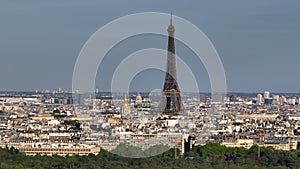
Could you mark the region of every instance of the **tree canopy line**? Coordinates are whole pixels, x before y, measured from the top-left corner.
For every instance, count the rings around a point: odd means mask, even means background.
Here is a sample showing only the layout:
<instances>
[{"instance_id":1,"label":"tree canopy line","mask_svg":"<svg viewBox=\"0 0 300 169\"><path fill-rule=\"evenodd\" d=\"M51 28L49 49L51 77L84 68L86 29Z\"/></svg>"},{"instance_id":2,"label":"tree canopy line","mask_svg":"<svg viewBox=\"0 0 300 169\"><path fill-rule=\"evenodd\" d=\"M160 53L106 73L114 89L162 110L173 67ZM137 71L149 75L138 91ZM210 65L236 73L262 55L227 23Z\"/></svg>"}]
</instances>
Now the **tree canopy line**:
<instances>
[{"instance_id":1,"label":"tree canopy line","mask_svg":"<svg viewBox=\"0 0 300 169\"><path fill-rule=\"evenodd\" d=\"M0 149L0 169L137 169L156 168L173 169L186 168L190 169L197 168L203 168L207 169L212 168L220 168L224 169L228 168L233 169L264 169L273 168L277 169L294 168L300 168L300 150L285 151L279 150L275 150L271 147L258 147L256 144L249 149L241 148L230 148L214 143L210 143L203 146L196 146L189 152L175 159L175 150L171 149L158 155L146 158L128 158L116 155L102 149L98 155L79 156L77 155L64 157L55 155L51 156L26 156L21 152L14 148L4 148ZM121 150L128 154L141 152L135 148L131 147L124 147L122 144Z\"/></svg>"}]
</instances>

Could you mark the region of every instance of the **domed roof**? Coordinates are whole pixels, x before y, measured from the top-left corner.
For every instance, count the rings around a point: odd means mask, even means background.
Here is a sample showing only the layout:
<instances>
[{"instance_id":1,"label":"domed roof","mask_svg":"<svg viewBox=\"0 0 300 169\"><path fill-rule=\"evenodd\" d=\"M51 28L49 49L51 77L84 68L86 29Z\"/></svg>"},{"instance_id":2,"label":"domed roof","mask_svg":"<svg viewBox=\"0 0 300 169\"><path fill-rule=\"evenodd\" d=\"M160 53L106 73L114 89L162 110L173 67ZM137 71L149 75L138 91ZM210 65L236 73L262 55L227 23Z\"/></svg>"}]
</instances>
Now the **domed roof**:
<instances>
[{"instance_id":1,"label":"domed roof","mask_svg":"<svg viewBox=\"0 0 300 169\"><path fill-rule=\"evenodd\" d=\"M137 100L142 101L142 97L139 93L136 97L136 101L139 101Z\"/></svg>"}]
</instances>

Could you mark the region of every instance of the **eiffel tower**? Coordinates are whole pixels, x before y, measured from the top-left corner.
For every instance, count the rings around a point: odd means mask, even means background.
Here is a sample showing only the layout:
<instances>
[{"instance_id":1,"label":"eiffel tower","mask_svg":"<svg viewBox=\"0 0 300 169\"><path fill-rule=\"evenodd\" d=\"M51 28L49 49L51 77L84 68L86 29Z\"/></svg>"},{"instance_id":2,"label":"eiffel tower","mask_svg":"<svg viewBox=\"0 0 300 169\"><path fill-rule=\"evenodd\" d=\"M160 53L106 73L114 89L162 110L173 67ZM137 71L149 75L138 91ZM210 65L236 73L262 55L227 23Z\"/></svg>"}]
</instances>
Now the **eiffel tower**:
<instances>
[{"instance_id":1,"label":"eiffel tower","mask_svg":"<svg viewBox=\"0 0 300 169\"><path fill-rule=\"evenodd\" d=\"M168 43L167 64L167 68L165 78L165 80L162 93L162 99L160 107L163 114L172 115L179 115L181 111L183 108L181 99L180 90L177 82L176 69L175 50L174 35L175 29L173 25L172 24L172 13L169 27L168 28Z\"/></svg>"}]
</instances>

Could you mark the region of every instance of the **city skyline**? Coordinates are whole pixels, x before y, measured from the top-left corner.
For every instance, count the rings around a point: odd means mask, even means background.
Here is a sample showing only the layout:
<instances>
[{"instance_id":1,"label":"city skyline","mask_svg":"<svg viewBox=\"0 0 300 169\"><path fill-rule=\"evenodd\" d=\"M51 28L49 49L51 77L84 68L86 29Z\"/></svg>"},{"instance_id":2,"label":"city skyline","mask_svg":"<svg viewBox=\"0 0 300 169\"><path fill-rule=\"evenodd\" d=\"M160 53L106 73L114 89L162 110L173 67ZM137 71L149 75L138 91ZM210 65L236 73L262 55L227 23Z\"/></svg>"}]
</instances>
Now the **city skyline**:
<instances>
[{"instance_id":1,"label":"city skyline","mask_svg":"<svg viewBox=\"0 0 300 169\"><path fill-rule=\"evenodd\" d=\"M105 2L90 1L85 4L78 1L70 4L63 1L59 3L53 2L42 3L34 1L16 3L7 1L2 3L0 19L2 23L0 46L1 61L0 66L0 76L1 80L0 90L7 91L30 91L62 88L71 91L72 74L76 58L85 41L97 30L102 26L116 18L133 13L151 11L173 13L190 21L201 29L209 38L215 46L224 65L229 92L262 92L267 89L272 93L282 92L299 93L300 80L296 78L300 59L298 55L300 22L297 18L300 3L296 1L249 1L241 2L232 0L227 2L217 1L213 2L205 1L194 1L188 4L176 0L172 5L166 2L155 1L151 3L143 4L136 1L129 3L119 1ZM122 59L121 53L129 54L140 48L151 47L166 48L167 44L165 37L148 36L132 38L117 45L115 49L110 53L113 59L107 59L107 65L112 65ZM142 91L154 88L162 88L164 72L150 71L139 74L133 81L133 89ZM200 91L209 92L210 86L206 71L200 61L188 64L195 70ZM96 84L102 92L108 90L105 82L111 75L112 70L104 66L104 74L98 73ZM183 58L192 55L182 44L175 42L178 55ZM156 83L141 83L152 77L158 77ZM150 40L144 44L139 43L145 38ZM126 11L129 6L132 11ZM123 47L128 45L128 50ZM58 11L53 14L53 10ZM189 62L194 62L193 58Z\"/></svg>"},{"instance_id":2,"label":"city skyline","mask_svg":"<svg viewBox=\"0 0 300 169\"><path fill-rule=\"evenodd\" d=\"M293 0L247 0L243 1L233 0L224 1L194 0L187 2L177 0L144 2L136 0L122 1L74 0L70 2L63 0L43 1L29 0L25 2L4 1L0 2L0 155L0 168L171 168L300 168L300 80L297 75L299 69L300 21L298 17L300 13L300 2Z\"/></svg>"}]
</instances>

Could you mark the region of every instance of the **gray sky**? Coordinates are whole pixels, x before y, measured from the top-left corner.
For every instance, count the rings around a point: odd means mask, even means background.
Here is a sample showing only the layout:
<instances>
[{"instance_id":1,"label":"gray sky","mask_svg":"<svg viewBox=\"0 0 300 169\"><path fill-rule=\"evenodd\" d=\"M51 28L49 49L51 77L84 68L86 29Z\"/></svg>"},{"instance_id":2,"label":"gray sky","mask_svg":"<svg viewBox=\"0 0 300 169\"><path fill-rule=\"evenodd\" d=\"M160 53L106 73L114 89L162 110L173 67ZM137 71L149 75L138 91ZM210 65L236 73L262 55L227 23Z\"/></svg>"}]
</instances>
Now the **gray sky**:
<instances>
[{"instance_id":1,"label":"gray sky","mask_svg":"<svg viewBox=\"0 0 300 169\"><path fill-rule=\"evenodd\" d=\"M96 0L67 0L35 1L31 0L23 1L0 0L0 90L39 90L64 88L70 90L72 85L72 74L74 65L80 50L85 42L94 32L107 23L122 16L138 12L172 12L177 16L187 19L197 26L208 36L215 46L223 62L227 79L228 91L259 92L266 90L273 92L300 92L300 79L298 75L300 66L300 0L230 0L184 1L180 0L164 1L159 0L145 1L138 0L124 1L125 0L104 2ZM96 85L102 90L107 90L109 81L114 64L118 64L123 55L127 55L138 49L150 47L167 48L167 41L165 37L147 36L132 38L119 44L108 55L106 62L99 70ZM139 74L132 82L132 90L149 90L162 87L163 73L156 71L150 71ZM206 72L201 62L190 60L189 64L196 75L200 91L210 91L210 86ZM179 56L194 55L181 44L176 42L176 52ZM144 82L155 77L156 81Z\"/></svg>"}]
</instances>

